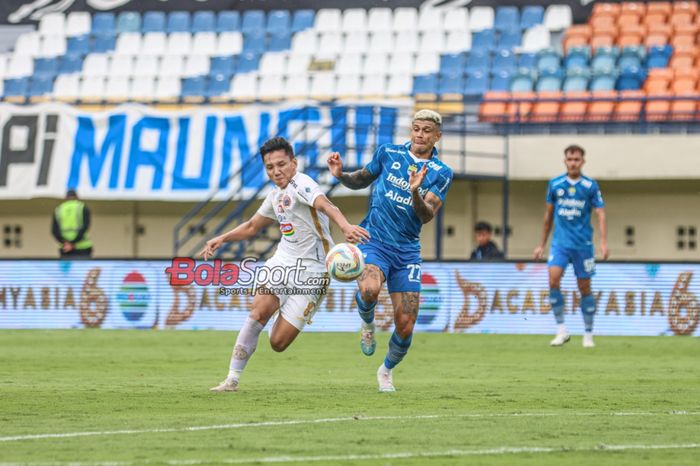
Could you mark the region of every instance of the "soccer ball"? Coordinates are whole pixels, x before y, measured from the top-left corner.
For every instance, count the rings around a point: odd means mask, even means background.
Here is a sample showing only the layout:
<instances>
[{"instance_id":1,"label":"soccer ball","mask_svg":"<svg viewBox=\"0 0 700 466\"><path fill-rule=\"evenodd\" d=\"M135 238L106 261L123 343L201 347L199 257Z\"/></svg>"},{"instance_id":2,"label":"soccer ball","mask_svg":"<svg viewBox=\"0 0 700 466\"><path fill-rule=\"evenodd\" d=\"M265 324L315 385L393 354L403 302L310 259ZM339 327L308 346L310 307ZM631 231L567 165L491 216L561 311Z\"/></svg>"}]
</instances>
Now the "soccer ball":
<instances>
[{"instance_id":1,"label":"soccer ball","mask_svg":"<svg viewBox=\"0 0 700 466\"><path fill-rule=\"evenodd\" d=\"M342 282L348 282L356 279L362 272L364 268L364 258L362 253L358 247L349 243L339 243L332 248L327 255L325 261L327 270L331 277Z\"/></svg>"}]
</instances>

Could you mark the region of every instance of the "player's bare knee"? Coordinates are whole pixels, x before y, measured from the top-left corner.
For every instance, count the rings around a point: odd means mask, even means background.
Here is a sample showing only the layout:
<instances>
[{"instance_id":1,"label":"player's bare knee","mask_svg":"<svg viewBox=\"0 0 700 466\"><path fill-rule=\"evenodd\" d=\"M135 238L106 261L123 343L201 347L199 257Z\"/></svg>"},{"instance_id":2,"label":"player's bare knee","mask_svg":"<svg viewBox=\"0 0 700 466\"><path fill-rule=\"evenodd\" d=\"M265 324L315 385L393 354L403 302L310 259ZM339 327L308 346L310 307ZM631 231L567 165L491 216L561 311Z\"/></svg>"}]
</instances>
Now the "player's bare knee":
<instances>
[{"instance_id":1,"label":"player's bare knee","mask_svg":"<svg viewBox=\"0 0 700 466\"><path fill-rule=\"evenodd\" d=\"M416 322L416 318L410 315L404 314L396 317L395 320L395 330L398 335L402 338L406 338L412 334Z\"/></svg>"},{"instance_id":2,"label":"player's bare knee","mask_svg":"<svg viewBox=\"0 0 700 466\"><path fill-rule=\"evenodd\" d=\"M289 345L291 343L282 339L275 339L274 337L270 339L270 345L274 352L284 352Z\"/></svg>"}]
</instances>

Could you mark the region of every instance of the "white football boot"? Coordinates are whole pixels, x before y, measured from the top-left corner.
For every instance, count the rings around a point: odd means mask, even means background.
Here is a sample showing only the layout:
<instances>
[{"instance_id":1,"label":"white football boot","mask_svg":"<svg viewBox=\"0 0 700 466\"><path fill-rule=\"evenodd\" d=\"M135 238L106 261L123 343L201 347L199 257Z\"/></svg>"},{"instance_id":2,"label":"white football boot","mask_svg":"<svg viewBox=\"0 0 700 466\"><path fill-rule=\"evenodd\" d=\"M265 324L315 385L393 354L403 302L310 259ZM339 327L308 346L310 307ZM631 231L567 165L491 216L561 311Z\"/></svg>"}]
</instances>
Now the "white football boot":
<instances>
[{"instance_id":1,"label":"white football boot","mask_svg":"<svg viewBox=\"0 0 700 466\"><path fill-rule=\"evenodd\" d=\"M392 379L392 370L385 367L383 363L382 363L377 372L377 378L380 392L396 392Z\"/></svg>"},{"instance_id":2,"label":"white football boot","mask_svg":"<svg viewBox=\"0 0 700 466\"><path fill-rule=\"evenodd\" d=\"M566 328L560 327L555 337L551 340L550 345L556 347L561 346L570 341L570 334Z\"/></svg>"},{"instance_id":3,"label":"white football boot","mask_svg":"<svg viewBox=\"0 0 700 466\"><path fill-rule=\"evenodd\" d=\"M234 379L226 379L216 386L210 389L211 392L234 392L238 391L238 380Z\"/></svg>"},{"instance_id":4,"label":"white football boot","mask_svg":"<svg viewBox=\"0 0 700 466\"><path fill-rule=\"evenodd\" d=\"M593 336L591 332L585 332L583 336L582 345L585 348L591 348L595 347L595 344L593 340Z\"/></svg>"}]
</instances>

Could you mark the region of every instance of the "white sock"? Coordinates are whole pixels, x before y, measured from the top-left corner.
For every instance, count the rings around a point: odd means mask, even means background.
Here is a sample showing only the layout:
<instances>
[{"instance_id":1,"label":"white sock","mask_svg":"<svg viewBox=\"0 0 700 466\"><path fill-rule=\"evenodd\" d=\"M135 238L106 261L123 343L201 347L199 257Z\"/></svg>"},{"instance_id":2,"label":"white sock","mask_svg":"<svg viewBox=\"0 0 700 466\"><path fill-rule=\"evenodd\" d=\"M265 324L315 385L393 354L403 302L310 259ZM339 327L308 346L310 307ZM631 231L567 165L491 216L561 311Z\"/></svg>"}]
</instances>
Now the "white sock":
<instances>
[{"instance_id":1,"label":"white sock","mask_svg":"<svg viewBox=\"0 0 700 466\"><path fill-rule=\"evenodd\" d=\"M568 332L566 327L565 324L558 324L558 334L564 334Z\"/></svg>"},{"instance_id":2,"label":"white sock","mask_svg":"<svg viewBox=\"0 0 700 466\"><path fill-rule=\"evenodd\" d=\"M232 380L239 380L240 376L244 369L248 361L256 349L259 336L264 326L252 318L248 317L242 327L237 337L231 356L229 373L227 379Z\"/></svg>"}]
</instances>

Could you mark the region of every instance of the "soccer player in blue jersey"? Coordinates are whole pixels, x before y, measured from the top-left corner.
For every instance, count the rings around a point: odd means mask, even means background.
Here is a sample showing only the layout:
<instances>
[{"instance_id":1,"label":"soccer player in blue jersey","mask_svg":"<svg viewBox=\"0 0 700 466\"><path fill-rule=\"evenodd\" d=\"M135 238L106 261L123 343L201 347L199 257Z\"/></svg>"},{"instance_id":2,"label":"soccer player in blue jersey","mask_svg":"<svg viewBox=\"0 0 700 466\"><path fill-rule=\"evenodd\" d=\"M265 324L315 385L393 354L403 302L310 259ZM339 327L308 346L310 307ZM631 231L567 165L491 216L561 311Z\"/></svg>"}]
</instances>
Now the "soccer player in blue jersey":
<instances>
[{"instance_id":1,"label":"soccer player in blue jersey","mask_svg":"<svg viewBox=\"0 0 700 466\"><path fill-rule=\"evenodd\" d=\"M328 161L329 170L345 186L351 189L363 189L374 183L369 210L361 225L372 235L369 242L359 245L365 256L366 267L358 280L359 290L355 296L362 322L361 351L370 357L376 349L374 311L381 287L385 281L393 306L395 327L384 362L377 371L379 391L394 392L392 369L401 362L410 347L420 301L421 279L420 232L424 224L432 220L444 202L453 177L452 170L438 158L435 145L441 136L442 117L432 110L420 110L413 116L410 141L404 144L385 144L378 148L372 159L364 168L350 173L344 172L339 153L330 154Z\"/></svg>"},{"instance_id":2,"label":"soccer player in blue jersey","mask_svg":"<svg viewBox=\"0 0 700 466\"><path fill-rule=\"evenodd\" d=\"M550 302L558 327L557 334L550 344L554 346L561 346L570 340L570 335L564 323L564 299L560 289L561 279L569 262L573 265L581 298L580 303L584 324L583 347L594 347L592 333L596 302L591 290L591 278L595 272L595 252L593 242L593 231L591 225L591 212L594 208L598 218L601 256L604 260L608 258L607 229L603 198L597 182L583 175L581 170L584 163L585 150L578 145L570 145L564 151L567 173L550 180L547 190L543 231L540 243L534 250L535 259L543 259L546 243L554 221L554 230L548 262L549 271Z\"/></svg>"}]
</instances>

